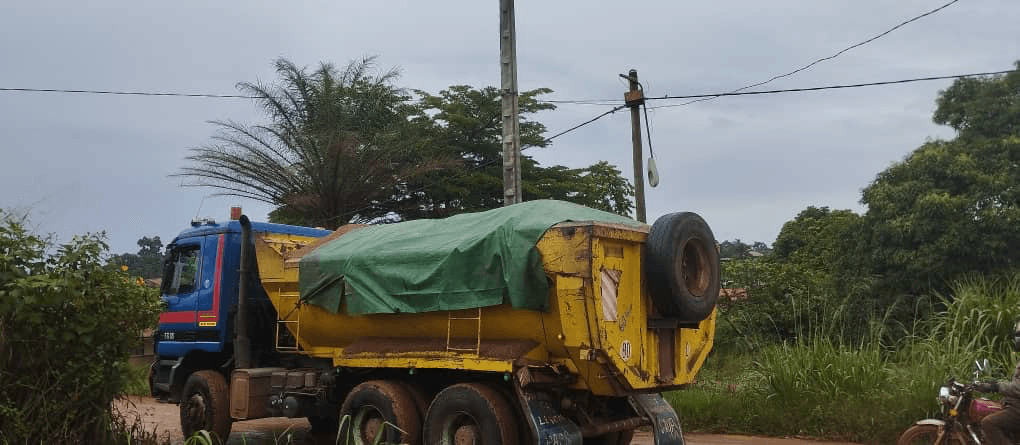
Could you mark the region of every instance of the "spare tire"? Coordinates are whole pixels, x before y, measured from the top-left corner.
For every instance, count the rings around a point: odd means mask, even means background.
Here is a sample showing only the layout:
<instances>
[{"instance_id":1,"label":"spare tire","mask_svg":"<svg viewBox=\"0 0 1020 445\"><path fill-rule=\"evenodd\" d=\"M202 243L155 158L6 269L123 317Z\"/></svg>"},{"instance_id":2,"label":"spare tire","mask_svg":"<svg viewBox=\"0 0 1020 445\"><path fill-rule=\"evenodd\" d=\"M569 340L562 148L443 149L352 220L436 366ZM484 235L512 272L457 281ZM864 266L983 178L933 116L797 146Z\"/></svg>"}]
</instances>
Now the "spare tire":
<instances>
[{"instance_id":1,"label":"spare tire","mask_svg":"<svg viewBox=\"0 0 1020 445\"><path fill-rule=\"evenodd\" d=\"M653 303L660 316L684 323L696 323L708 317L712 312L718 299L720 284L719 256L714 235L705 221L695 213L682 212L665 215L656 220L652 226L646 242L646 256L643 267L649 292Z\"/></svg>"}]
</instances>

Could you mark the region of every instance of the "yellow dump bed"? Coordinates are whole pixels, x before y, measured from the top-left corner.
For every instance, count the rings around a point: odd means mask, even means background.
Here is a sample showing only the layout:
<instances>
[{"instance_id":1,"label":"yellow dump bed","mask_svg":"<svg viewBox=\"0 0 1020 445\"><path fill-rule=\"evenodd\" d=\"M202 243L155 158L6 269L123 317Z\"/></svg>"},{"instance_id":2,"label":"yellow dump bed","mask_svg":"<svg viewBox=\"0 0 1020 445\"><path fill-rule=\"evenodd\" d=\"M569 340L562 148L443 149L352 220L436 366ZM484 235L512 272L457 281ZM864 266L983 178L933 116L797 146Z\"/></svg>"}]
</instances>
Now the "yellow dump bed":
<instances>
[{"instance_id":1,"label":"yellow dump bed","mask_svg":"<svg viewBox=\"0 0 1020 445\"><path fill-rule=\"evenodd\" d=\"M591 222L564 222L549 228L536 243L549 284L547 311L516 309L507 304L477 308L438 312L347 315L342 311L335 313L305 302L298 290L299 258L316 239L270 233L255 233L256 253L262 283L279 315L277 349L332 359L334 366L370 368L438 368L511 373L522 367L545 367L576 375L575 388L588 390L597 395L618 396L640 391L669 389L692 382L711 347L715 326L715 311L698 323L684 323L659 315L647 290L644 264L649 227Z\"/></svg>"}]
</instances>

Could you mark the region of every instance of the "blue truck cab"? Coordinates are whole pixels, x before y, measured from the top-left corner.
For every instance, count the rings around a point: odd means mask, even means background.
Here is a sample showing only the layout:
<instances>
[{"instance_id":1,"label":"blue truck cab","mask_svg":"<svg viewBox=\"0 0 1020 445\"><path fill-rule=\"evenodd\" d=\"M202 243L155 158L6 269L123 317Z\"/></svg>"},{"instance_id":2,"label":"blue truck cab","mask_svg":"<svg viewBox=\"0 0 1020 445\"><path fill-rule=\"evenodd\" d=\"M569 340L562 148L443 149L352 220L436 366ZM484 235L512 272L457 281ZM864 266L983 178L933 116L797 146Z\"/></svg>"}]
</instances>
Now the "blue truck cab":
<instances>
[{"instance_id":1,"label":"blue truck cab","mask_svg":"<svg viewBox=\"0 0 1020 445\"><path fill-rule=\"evenodd\" d=\"M183 231L168 245L161 286L161 295L167 306L159 318L158 329L154 338L156 358L150 376L150 388L153 396L168 401L176 402L188 376L195 370L215 370L227 376L233 367L233 348L240 279L242 227L237 219L219 223L208 220L192 221L191 227ZM260 365L275 365L270 343L277 314L259 284L253 257L249 262L255 272L248 275L250 283L247 302L251 307L248 330L252 342L253 360ZM251 222L251 231L315 237L326 236L331 231L278 224Z\"/></svg>"}]
</instances>

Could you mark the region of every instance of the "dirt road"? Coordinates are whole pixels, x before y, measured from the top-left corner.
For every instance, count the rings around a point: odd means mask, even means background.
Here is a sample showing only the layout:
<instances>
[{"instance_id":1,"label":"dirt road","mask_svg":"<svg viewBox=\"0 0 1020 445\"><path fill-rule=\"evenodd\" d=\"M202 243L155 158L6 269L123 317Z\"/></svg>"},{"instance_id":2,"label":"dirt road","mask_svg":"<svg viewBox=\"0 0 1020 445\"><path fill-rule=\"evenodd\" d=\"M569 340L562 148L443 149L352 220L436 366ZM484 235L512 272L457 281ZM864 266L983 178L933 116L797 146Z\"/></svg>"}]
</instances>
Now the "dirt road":
<instances>
[{"instance_id":1,"label":"dirt road","mask_svg":"<svg viewBox=\"0 0 1020 445\"><path fill-rule=\"evenodd\" d=\"M306 445L335 444L335 438L325 437L317 437L308 433L309 425L305 419L270 418L248 421L235 422L227 445L258 444L302 444ZM130 418L140 418L148 430L157 430L160 435L169 435L177 445L183 442L182 435L179 426L179 413L177 405L159 403L150 397L142 397L130 396L125 400L117 402L118 408ZM762 445L855 445L846 443L813 441L797 439L752 437L748 436L684 433L686 445L734 445L739 444ZM631 445L653 445L651 434L638 432Z\"/></svg>"}]
</instances>

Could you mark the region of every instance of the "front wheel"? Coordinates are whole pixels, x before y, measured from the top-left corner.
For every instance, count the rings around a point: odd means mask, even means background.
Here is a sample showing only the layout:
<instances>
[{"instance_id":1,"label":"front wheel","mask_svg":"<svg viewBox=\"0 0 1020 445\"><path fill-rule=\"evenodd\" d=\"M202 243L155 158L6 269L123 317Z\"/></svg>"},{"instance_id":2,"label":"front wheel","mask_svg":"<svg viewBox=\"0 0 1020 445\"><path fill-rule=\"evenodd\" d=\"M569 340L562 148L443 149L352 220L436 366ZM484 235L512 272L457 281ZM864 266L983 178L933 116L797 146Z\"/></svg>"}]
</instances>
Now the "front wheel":
<instances>
[{"instance_id":1,"label":"front wheel","mask_svg":"<svg viewBox=\"0 0 1020 445\"><path fill-rule=\"evenodd\" d=\"M896 445L932 445L936 444L943 445L963 445L956 437L952 437L952 433L939 425L913 425L902 433L896 443Z\"/></svg>"},{"instance_id":2,"label":"front wheel","mask_svg":"<svg viewBox=\"0 0 1020 445\"><path fill-rule=\"evenodd\" d=\"M191 374L185 383L180 403L180 411L181 425L185 438L191 437L197 431L204 430L212 434L214 440L218 443L225 443L230 433L232 420L229 415L228 388L224 377L217 372L210 370L202 370Z\"/></svg>"}]
</instances>

